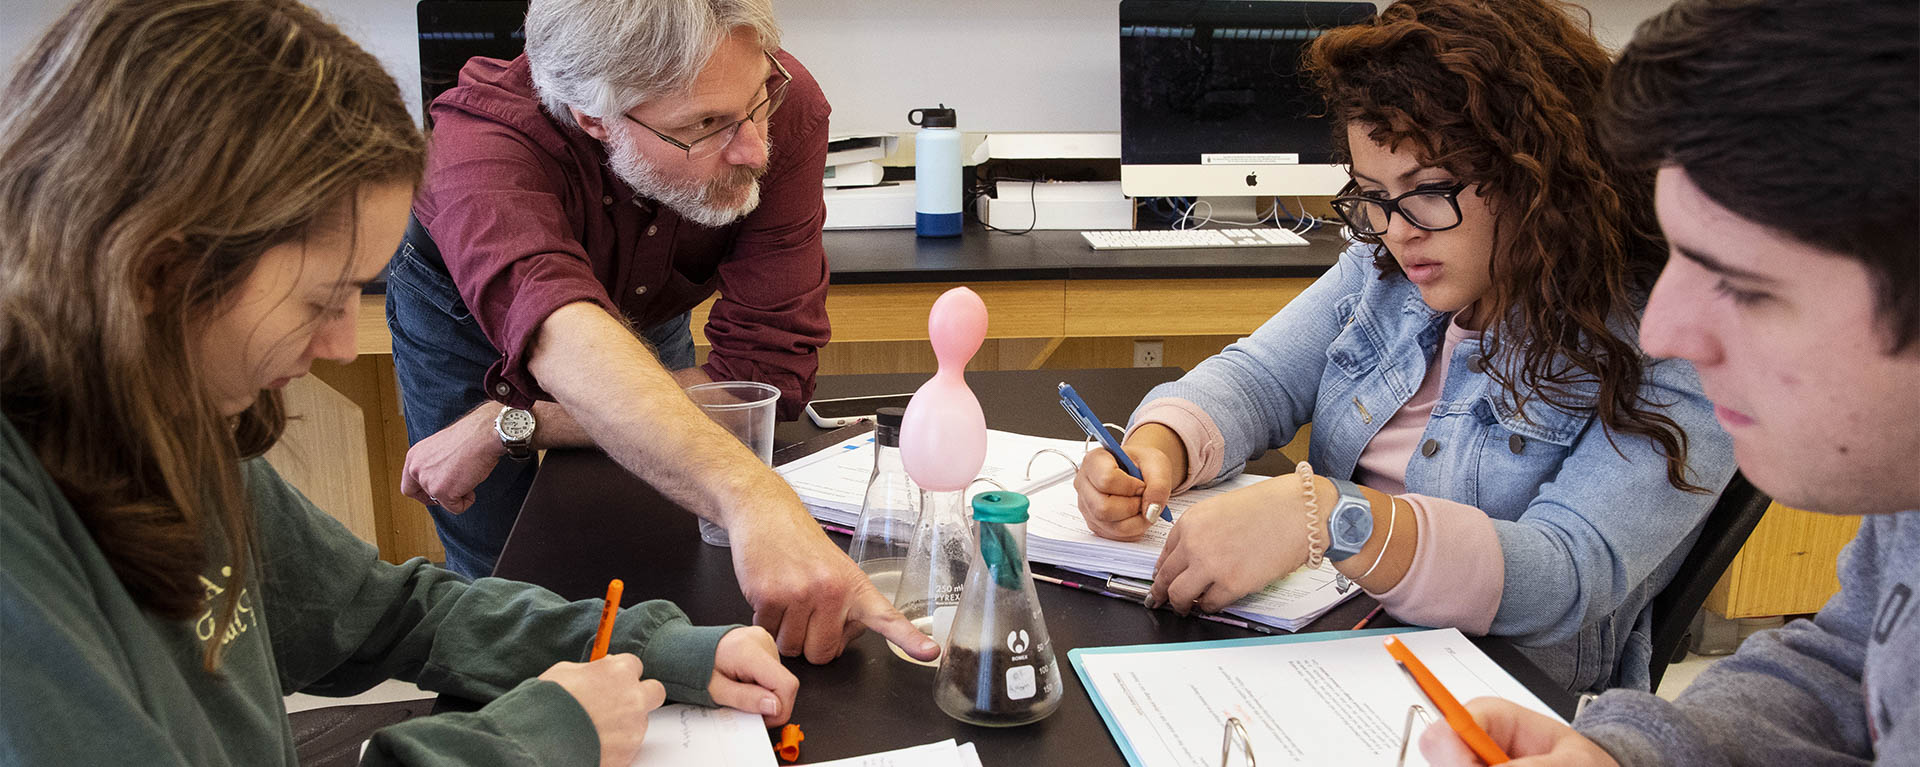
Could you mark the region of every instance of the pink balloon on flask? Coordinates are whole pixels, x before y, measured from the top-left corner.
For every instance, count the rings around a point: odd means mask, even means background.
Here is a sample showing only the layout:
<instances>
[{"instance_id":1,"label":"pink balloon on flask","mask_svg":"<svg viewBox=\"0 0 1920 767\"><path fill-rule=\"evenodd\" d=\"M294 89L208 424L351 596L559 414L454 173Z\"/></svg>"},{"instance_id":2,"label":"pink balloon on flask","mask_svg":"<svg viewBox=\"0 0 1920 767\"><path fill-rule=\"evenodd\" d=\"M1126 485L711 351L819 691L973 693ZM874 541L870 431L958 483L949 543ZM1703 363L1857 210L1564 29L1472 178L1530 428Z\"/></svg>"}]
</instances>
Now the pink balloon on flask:
<instances>
[{"instance_id":1,"label":"pink balloon on flask","mask_svg":"<svg viewBox=\"0 0 1920 767\"><path fill-rule=\"evenodd\" d=\"M984 462L986 450L986 429L982 409L964 379L964 368L983 342L989 322L982 298L968 288L958 287L945 292L934 304L929 315L929 334L938 362L938 372L915 392L904 414L900 436L901 459L911 479L923 489L938 491L961 491L976 478Z\"/></svg>"}]
</instances>

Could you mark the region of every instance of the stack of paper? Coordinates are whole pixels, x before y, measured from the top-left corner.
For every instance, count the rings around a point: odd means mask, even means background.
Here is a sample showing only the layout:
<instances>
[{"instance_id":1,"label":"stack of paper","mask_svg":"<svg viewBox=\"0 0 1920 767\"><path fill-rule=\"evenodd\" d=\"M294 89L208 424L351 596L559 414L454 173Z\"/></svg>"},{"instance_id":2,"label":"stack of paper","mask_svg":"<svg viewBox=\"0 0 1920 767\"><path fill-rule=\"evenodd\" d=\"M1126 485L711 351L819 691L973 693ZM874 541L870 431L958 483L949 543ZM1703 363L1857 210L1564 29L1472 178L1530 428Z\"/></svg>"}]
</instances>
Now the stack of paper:
<instances>
[{"instance_id":1,"label":"stack of paper","mask_svg":"<svg viewBox=\"0 0 1920 767\"><path fill-rule=\"evenodd\" d=\"M886 752L825 762L817 763L813 767L983 767L975 748L972 743L958 744L951 739L939 742Z\"/></svg>"},{"instance_id":2,"label":"stack of paper","mask_svg":"<svg viewBox=\"0 0 1920 767\"><path fill-rule=\"evenodd\" d=\"M1085 443L989 430L986 460L979 475L1029 497L1028 559L1090 574L1149 580L1173 524L1157 519L1141 541L1124 542L1101 538L1090 531L1079 513L1071 479ZM852 528L857 522L874 461L873 434L862 434L778 468L814 516L827 523ZM1301 568L1235 603L1225 612L1292 632L1361 591L1326 562L1318 569ZM1210 488L1190 490L1168 503L1175 519L1197 502L1268 479L1261 476L1243 475ZM980 482L973 489L984 490L991 486Z\"/></svg>"},{"instance_id":3,"label":"stack of paper","mask_svg":"<svg viewBox=\"0 0 1920 767\"><path fill-rule=\"evenodd\" d=\"M668 704L649 713L647 731L639 752L631 767L668 767L672 765L696 764L735 767L775 767L777 763L763 720L759 715L726 708L712 708L682 704Z\"/></svg>"},{"instance_id":4,"label":"stack of paper","mask_svg":"<svg viewBox=\"0 0 1920 767\"><path fill-rule=\"evenodd\" d=\"M714 767L776 767L777 761L761 716L731 709L669 704L650 712L647 732L639 753L629 767L681 767L692 764ZM820 767L983 767L972 744L958 744L952 739L926 745L816 764Z\"/></svg>"}]
</instances>

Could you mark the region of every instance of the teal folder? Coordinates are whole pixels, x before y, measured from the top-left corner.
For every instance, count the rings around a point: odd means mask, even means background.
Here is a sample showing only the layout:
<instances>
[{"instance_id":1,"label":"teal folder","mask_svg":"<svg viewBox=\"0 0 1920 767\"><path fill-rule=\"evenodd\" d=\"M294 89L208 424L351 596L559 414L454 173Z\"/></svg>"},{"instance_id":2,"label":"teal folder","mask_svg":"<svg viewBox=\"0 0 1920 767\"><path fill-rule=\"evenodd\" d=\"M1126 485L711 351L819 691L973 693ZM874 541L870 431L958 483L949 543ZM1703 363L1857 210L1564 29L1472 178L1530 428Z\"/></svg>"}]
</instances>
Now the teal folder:
<instances>
[{"instance_id":1,"label":"teal folder","mask_svg":"<svg viewBox=\"0 0 1920 767\"><path fill-rule=\"evenodd\" d=\"M1087 655L1180 651L1330 641L1356 637L1375 636L1429 630L1421 627L1389 627L1351 631L1335 631L1194 642L1079 648L1068 651L1068 658L1082 684L1126 759L1132 767L1144 767L1128 738L1113 717L1106 702L1088 677L1081 659Z\"/></svg>"}]
</instances>

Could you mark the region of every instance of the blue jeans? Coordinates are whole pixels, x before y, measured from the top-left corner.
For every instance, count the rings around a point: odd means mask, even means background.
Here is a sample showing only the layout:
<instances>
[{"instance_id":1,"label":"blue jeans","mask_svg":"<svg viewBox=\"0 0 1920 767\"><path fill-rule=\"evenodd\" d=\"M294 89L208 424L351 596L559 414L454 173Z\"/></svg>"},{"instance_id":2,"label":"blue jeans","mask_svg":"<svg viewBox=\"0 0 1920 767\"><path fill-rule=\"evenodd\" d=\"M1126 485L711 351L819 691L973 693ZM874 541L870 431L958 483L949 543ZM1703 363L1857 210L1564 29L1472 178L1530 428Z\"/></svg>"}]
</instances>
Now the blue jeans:
<instances>
[{"instance_id":1,"label":"blue jeans","mask_svg":"<svg viewBox=\"0 0 1920 767\"><path fill-rule=\"evenodd\" d=\"M387 320L393 340L393 360L410 446L445 428L489 400L483 390L484 373L501 355L480 330L438 259L426 254L438 253L419 228L411 227L390 264L386 297ZM538 463L503 459L475 490L475 503L458 515L437 506L428 506L446 553L446 568L471 578L491 574L534 478ZM642 332L669 371L693 366L695 356L688 315L684 314Z\"/></svg>"}]
</instances>

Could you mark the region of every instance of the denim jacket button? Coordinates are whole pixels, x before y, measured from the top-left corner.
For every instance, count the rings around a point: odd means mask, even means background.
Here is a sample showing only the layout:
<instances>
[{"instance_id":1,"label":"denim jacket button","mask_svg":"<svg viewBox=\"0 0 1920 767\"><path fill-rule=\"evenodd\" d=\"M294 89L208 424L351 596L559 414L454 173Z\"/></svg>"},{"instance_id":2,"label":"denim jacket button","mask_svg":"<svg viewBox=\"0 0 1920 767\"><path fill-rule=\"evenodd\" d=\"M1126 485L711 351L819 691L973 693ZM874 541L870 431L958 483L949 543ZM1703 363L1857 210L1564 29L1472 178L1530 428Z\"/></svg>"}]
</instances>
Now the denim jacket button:
<instances>
[{"instance_id":1,"label":"denim jacket button","mask_svg":"<svg viewBox=\"0 0 1920 767\"><path fill-rule=\"evenodd\" d=\"M1431 457L1437 453L1440 447L1438 441L1433 439L1428 439L1421 446L1420 451L1423 456Z\"/></svg>"},{"instance_id":2,"label":"denim jacket button","mask_svg":"<svg viewBox=\"0 0 1920 767\"><path fill-rule=\"evenodd\" d=\"M1517 455L1522 453L1525 445L1525 439L1518 434L1510 435L1508 442L1509 449L1512 453Z\"/></svg>"},{"instance_id":3,"label":"denim jacket button","mask_svg":"<svg viewBox=\"0 0 1920 767\"><path fill-rule=\"evenodd\" d=\"M1485 359L1483 355L1475 354L1468 359L1468 367L1470 371L1477 374L1485 372Z\"/></svg>"}]
</instances>

